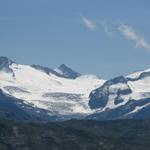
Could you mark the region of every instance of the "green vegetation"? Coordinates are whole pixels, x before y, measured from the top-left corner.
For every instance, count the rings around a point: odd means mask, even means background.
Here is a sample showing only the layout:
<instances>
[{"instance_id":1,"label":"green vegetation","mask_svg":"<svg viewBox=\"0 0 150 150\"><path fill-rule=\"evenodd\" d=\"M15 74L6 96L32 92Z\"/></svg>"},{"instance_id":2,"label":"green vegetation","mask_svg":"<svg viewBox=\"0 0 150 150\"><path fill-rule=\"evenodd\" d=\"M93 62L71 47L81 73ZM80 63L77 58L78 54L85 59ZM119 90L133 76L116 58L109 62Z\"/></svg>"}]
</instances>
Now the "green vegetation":
<instances>
[{"instance_id":1,"label":"green vegetation","mask_svg":"<svg viewBox=\"0 0 150 150\"><path fill-rule=\"evenodd\" d=\"M109 121L104 122L100 121L90 121L72 120L64 122L52 122L44 124L28 123L22 123L1 119L0 120L0 150L150 150L150 120L131 120Z\"/></svg>"}]
</instances>

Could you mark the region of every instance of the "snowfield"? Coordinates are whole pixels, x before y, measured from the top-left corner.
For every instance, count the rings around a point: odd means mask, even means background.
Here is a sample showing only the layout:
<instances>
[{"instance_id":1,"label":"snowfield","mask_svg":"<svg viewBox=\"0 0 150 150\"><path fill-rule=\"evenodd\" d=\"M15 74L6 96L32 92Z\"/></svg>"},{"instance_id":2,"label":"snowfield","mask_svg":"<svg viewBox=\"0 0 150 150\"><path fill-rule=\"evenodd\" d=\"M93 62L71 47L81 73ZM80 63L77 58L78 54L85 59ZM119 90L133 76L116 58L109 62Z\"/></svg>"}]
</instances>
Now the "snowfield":
<instances>
[{"instance_id":1,"label":"snowfield","mask_svg":"<svg viewBox=\"0 0 150 150\"><path fill-rule=\"evenodd\" d=\"M30 66L17 64L16 63L12 63L9 67L13 70L13 73L7 72L2 70L0 73L0 87L4 92L8 94L24 101L24 103L27 103L35 107L41 108L43 109L56 111L61 114L70 113L90 113L90 110L88 106L88 102L89 98L88 97L90 92L100 86L105 82L105 80L97 78L96 76L92 75L83 75L75 79L71 79L55 76L57 75L51 74L47 74Z\"/></svg>"},{"instance_id":2,"label":"snowfield","mask_svg":"<svg viewBox=\"0 0 150 150\"><path fill-rule=\"evenodd\" d=\"M23 65L16 63L5 57L0 57L0 89L6 94L10 96L21 100L20 104L22 107L29 106L31 107L26 109L36 108L34 109L39 113L41 112L37 109L43 109L49 116L72 116L85 116L92 115L96 113L104 113L102 112L110 113L105 116L111 116L111 110L114 114L112 119L114 119L137 113L146 108L147 115L150 105L150 69L134 73L130 75L126 76L120 76L110 80L105 80L98 77L94 75L82 75L74 71L65 65L64 64L54 70L49 68L36 65ZM116 116L120 114L123 116Z\"/></svg>"}]
</instances>

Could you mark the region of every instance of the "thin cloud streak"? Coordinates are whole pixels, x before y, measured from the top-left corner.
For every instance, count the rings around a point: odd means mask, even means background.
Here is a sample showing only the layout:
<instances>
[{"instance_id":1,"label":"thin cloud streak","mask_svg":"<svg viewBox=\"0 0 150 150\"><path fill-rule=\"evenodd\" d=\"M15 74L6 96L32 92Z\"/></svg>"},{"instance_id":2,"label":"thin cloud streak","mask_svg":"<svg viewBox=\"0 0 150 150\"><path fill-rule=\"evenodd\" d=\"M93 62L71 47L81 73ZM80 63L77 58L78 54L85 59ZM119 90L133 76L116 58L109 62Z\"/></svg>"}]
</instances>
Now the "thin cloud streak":
<instances>
[{"instance_id":1,"label":"thin cloud streak","mask_svg":"<svg viewBox=\"0 0 150 150\"><path fill-rule=\"evenodd\" d=\"M114 37L117 33L121 33L123 37L124 36L127 39L133 41L135 44L135 48L142 48L146 50L150 51L150 45L143 36L133 29L134 28L127 25L120 23L117 21L118 22L113 22L101 21L98 23L96 23L86 17L82 15L79 16L81 17L82 21L87 28L92 31L95 31L95 29L99 29L100 27L101 26L106 34L111 37Z\"/></svg>"},{"instance_id":2,"label":"thin cloud streak","mask_svg":"<svg viewBox=\"0 0 150 150\"><path fill-rule=\"evenodd\" d=\"M80 15L83 22L85 26L89 29L93 31L96 29L96 25L93 21L82 15Z\"/></svg>"},{"instance_id":3,"label":"thin cloud streak","mask_svg":"<svg viewBox=\"0 0 150 150\"><path fill-rule=\"evenodd\" d=\"M100 21L100 24L104 31L108 36L113 37L115 34L115 29L116 31L114 24L115 23L106 22L108 21Z\"/></svg>"},{"instance_id":4,"label":"thin cloud streak","mask_svg":"<svg viewBox=\"0 0 150 150\"><path fill-rule=\"evenodd\" d=\"M150 50L150 45L145 39L145 38L135 31L134 31L132 27L122 24L118 27L118 31L120 31L124 37L135 42L135 47L139 47L143 48L147 50Z\"/></svg>"}]
</instances>

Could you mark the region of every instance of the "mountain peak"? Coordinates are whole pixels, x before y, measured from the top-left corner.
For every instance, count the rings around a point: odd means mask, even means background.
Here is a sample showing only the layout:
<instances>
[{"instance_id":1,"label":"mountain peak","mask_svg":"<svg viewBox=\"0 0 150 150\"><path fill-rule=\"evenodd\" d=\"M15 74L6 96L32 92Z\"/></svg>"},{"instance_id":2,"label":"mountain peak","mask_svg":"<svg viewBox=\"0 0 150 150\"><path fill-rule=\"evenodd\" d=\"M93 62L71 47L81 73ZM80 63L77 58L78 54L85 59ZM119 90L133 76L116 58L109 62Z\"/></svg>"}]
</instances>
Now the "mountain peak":
<instances>
[{"instance_id":1,"label":"mountain peak","mask_svg":"<svg viewBox=\"0 0 150 150\"><path fill-rule=\"evenodd\" d=\"M74 79L80 76L81 74L73 70L69 67L64 64L62 64L56 69L54 70L59 73L61 75L66 78Z\"/></svg>"},{"instance_id":2,"label":"mountain peak","mask_svg":"<svg viewBox=\"0 0 150 150\"><path fill-rule=\"evenodd\" d=\"M61 75L54 70L47 67L42 66L33 64L33 65L30 66L36 69L44 72L49 75L51 73L59 77L61 77Z\"/></svg>"},{"instance_id":3,"label":"mountain peak","mask_svg":"<svg viewBox=\"0 0 150 150\"><path fill-rule=\"evenodd\" d=\"M61 64L59 67L59 68L66 67L68 68L68 66L64 64Z\"/></svg>"},{"instance_id":4,"label":"mountain peak","mask_svg":"<svg viewBox=\"0 0 150 150\"><path fill-rule=\"evenodd\" d=\"M14 63L12 60L7 57L1 56L0 59L0 70L4 70L8 72L11 72L11 69L8 67L13 63Z\"/></svg>"},{"instance_id":5,"label":"mountain peak","mask_svg":"<svg viewBox=\"0 0 150 150\"><path fill-rule=\"evenodd\" d=\"M13 61L7 57L3 56L1 56L0 59L0 64L3 63L13 63Z\"/></svg>"},{"instance_id":6,"label":"mountain peak","mask_svg":"<svg viewBox=\"0 0 150 150\"><path fill-rule=\"evenodd\" d=\"M61 70L66 69L64 70L68 69L72 69L71 68L64 64L62 64L57 68Z\"/></svg>"}]
</instances>

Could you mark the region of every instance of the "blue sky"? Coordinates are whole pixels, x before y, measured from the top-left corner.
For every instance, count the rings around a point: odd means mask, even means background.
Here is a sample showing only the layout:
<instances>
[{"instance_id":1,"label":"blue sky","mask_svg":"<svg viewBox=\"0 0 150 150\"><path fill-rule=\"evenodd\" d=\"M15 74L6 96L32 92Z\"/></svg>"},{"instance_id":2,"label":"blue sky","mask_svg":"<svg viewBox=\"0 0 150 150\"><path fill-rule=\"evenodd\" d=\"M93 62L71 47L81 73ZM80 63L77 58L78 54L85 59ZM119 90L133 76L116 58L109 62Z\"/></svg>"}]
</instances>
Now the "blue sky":
<instances>
[{"instance_id":1,"label":"blue sky","mask_svg":"<svg viewBox=\"0 0 150 150\"><path fill-rule=\"evenodd\" d=\"M12 0L14 1L4 0L0 2L0 56L7 56L20 63L31 64L38 64L54 68L63 63L84 74L86 73L90 73L98 75L104 78L111 78L118 75L124 75L139 70L150 68L150 21L150 1L148 0L91 0Z\"/></svg>"}]
</instances>

